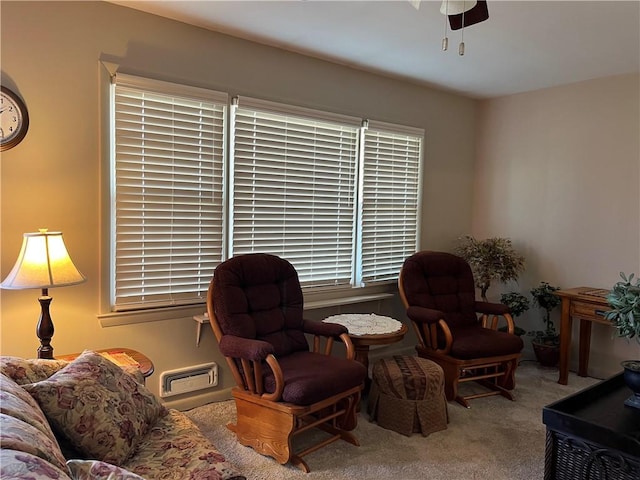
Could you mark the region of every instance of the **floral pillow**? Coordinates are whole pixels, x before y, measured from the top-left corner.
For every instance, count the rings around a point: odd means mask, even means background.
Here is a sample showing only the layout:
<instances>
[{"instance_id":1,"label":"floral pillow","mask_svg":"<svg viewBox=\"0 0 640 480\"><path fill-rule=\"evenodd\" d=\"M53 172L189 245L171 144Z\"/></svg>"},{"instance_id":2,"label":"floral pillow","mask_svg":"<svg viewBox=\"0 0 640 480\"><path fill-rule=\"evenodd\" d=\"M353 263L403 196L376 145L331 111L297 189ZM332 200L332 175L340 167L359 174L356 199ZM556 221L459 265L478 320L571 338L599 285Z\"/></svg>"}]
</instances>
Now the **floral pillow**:
<instances>
[{"instance_id":1,"label":"floral pillow","mask_svg":"<svg viewBox=\"0 0 640 480\"><path fill-rule=\"evenodd\" d=\"M96 460L74 460L67 461L67 466L73 480L144 480L143 478L123 468L104 462Z\"/></svg>"},{"instance_id":2,"label":"floral pillow","mask_svg":"<svg viewBox=\"0 0 640 480\"><path fill-rule=\"evenodd\" d=\"M125 461L134 450L141 438L159 417L166 415L167 411L151 392L118 366L95 352L85 351L73 361L47 379L23 386L38 402L54 430L63 436L85 456L118 465Z\"/></svg>"},{"instance_id":3,"label":"floral pillow","mask_svg":"<svg viewBox=\"0 0 640 480\"><path fill-rule=\"evenodd\" d=\"M0 359L0 371L7 376L14 380L17 384L22 385L43 380L47 378L67 365L70 362L62 360L40 359L25 359L20 357L10 356L2 356Z\"/></svg>"}]
</instances>

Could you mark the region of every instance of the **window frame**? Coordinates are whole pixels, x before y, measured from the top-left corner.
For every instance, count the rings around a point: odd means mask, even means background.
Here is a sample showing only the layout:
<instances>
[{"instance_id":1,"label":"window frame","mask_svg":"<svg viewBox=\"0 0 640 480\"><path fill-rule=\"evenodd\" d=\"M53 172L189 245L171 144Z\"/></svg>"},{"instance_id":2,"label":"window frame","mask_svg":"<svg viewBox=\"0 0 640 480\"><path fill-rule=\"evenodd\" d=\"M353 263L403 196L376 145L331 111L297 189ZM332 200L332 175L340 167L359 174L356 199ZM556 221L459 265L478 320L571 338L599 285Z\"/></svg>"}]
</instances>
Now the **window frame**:
<instances>
[{"instance_id":1,"label":"window frame","mask_svg":"<svg viewBox=\"0 0 640 480\"><path fill-rule=\"evenodd\" d=\"M116 107L118 86L124 91L144 92L140 96L178 97L181 101L174 104L190 102L206 102L213 105L212 115L221 108L221 125L216 123L216 118L212 116L212 135L217 128L222 139L220 146L211 138L211 155L212 169L218 162L221 173L220 180L211 185L211 189L219 188L219 212L223 226L225 213L224 196L226 170L228 110L228 93L221 92L121 73L117 73L111 77L109 95L110 113L109 117L110 141L109 171L110 185L109 193L110 199L109 260L109 311L120 312L136 310L152 310L174 306L185 307L196 304L201 305L206 299L206 287L195 289L190 293L176 293L177 299L171 294L173 282L167 282L168 293L162 294L160 299L155 300L132 302L118 302L117 292L118 284L116 264L121 256L117 246L118 227L117 182L118 169L117 164L117 116ZM217 260L224 261L224 230L220 235L220 256ZM139 149L144 150L143 143L135 146ZM171 208L171 218L178 208ZM214 154L217 147L222 152L218 155ZM138 162L144 168L146 159ZM169 241L171 251L173 253L173 241ZM141 286L137 286L137 292L145 289ZM193 164L193 157L185 161ZM167 228L174 228L168 224L162 224ZM167 115L162 121L166 121L171 115ZM171 150L175 150L175 145L171 143ZM158 126L167 129L164 123ZM177 264L172 262L170 269ZM161 167L167 168L168 162ZM141 132L146 124L142 124ZM155 188L160 188L156 183ZM151 143L162 143L158 141Z\"/></svg>"},{"instance_id":2,"label":"window frame","mask_svg":"<svg viewBox=\"0 0 640 480\"><path fill-rule=\"evenodd\" d=\"M236 97L232 100L230 130L230 144L233 149L229 159L229 223L228 234L229 256L239 253L249 253L246 247L253 237L238 219L254 218L264 221L261 215L264 205L246 206L255 198L270 198L271 205L292 204L291 215L286 214L267 219L275 227L272 231L276 237L290 231L298 237L296 246L284 246L285 238L280 238L280 246L263 239L257 240L264 245L260 250L287 258L297 269L303 289L341 289L353 287L355 250L354 235L357 209L356 194L361 119L247 97ZM273 185L255 185L253 191L258 193L259 197L249 195L251 186L244 184L244 196L236 192L236 185L243 182L236 173L240 167L245 175L252 163L254 171L272 173L283 172L283 184ZM337 237L348 235L348 244L335 238L333 246L330 239L303 239L295 223L311 222L307 227L312 230L317 221L319 231L332 235L323 225L325 215L333 215L338 226ZM329 204L297 190L307 184L306 178L298 182L287 182L287 174L299 178L307 173L303 170L304 161L320 158L321 163L310 164L308 175L312 178L307 188L312 189L321 181L333 199L338 199L338 203ZM316 277L309 278L314 266L319 264L332 269L339 275L325 278L316 270ZM301 253L300 248L313 249L315 246L319 253L310 257ZM296 191L289 195L286 189L291 184ZM327 254L334 246L338 257ZM326 169L326 164L335 166L336 171ZM285 194L279 193L280 185L284 186ZM342 193L341 187L346 183L348 188ZM285 138L295 140L288 143L282 142ZM305 214L297 213L297 209L305 210ZM341 193L350 195L346 201Z\"/></svg>"},{"instance_id":3,"label":"window frame","mask_svg":"<svg viewBox=\"0 0 640 480\"><path fill-rule=\"evenodd\" d=\"M115 154L113 149L109 149L109 158L108 167L110 183L109 188L109 205L104 208L108 220L102 224L108 229L108 267L109 299L103 298L101 312L98 316L103 326L121 325L172 318L188 318L201 313L205 297L200 303L161 307L150 306L137 311L117 311L113 309L111 293L114 282L115 270L111 260L115 246L112 241L115 221L115 215L111 204L114 187L111 176ZM361 271L361 256L354 250L353 265L353 277L350 285L337 287L303 287L305 298L305 308L321 308L386 298L393 295L395 280L370 283L356 283L355 271ZM421 136L417 185L418 192L415 225L416 251L420 242L423 175L424 167L424 129L374 121L362 120L354 117L257 99L251 99L257 104L285 112L312 112L331 118L345 118L351 122L360 121L360 131L358 135L357 184L358 197L354 206L356 218L361 215L360 201L362 164L363 132L367 126L386 128L404 133L412 132ZM222 219L223 239L223 261L234 253L230 238L229 220L233 218L230 199L231 169L231 157L233 153L232 117L232 107L227 100L225 141L223 157L223 215ZM115 144L112 117L112 83L108 82L109 129L105 137ZM136 77L157 85L174 85L188 89L193 88L143 77ZM362 240L355 235L361 235L361 228L356 228L352 241L358 246ZM216 92L231 100L231 95L224 92ZM252 97L239 97L246 100ZM119 73L109 76L123 75ZM209 92L213 90L200 89Z\"/></svg>"},{"instance_id":4,"label":"window frame","mask_svg":"<svg viewBox=\"0 0 640 480\"><path fill-rule=\"evenodd\" d=\"M403 205L412 201L415 221L415 232L399 244L394 240L393 248L380 248L382 254L391 256L390 269L398 273L404 260L419 248L421 221L422 187L424 139L424 130L412 127L373 120L364 120L362 134L362 152L360 157L359 182L359 195L362 206L358 208L358 234L361 238L357 240L358 253L356 260L361 263L356 270L355 284L364 286L382 283L396 283L398 274L390 276L379 271L376 278L369 278L365 276L365 258L364 249L373 242L365 237L367 235L364 215L366 210L367 201L366 194L372 183L366 181L368 162L367 152L370 147L366 140L369 132L376 131L380 137L394 138L393 143L384 145L388 150L378 155L387 166L395 161L396 157L403 157L393 153L394 149L402 151L416 151L411 157L407 154L405 162L407 170L413 167L412 173L417 176L414 184L406 184L399 193L394 185L399 177L393 175L391 183L380 183L376 182L375 186L390 189L402 195ZM375 229L373 236L377 238L379 233L385 233ZM403 207L403 212L412 207L408 205ZM393 204L399 199L393 194ZM402 248L399 252L398 247Z\"/></svg>"}]
</instances>

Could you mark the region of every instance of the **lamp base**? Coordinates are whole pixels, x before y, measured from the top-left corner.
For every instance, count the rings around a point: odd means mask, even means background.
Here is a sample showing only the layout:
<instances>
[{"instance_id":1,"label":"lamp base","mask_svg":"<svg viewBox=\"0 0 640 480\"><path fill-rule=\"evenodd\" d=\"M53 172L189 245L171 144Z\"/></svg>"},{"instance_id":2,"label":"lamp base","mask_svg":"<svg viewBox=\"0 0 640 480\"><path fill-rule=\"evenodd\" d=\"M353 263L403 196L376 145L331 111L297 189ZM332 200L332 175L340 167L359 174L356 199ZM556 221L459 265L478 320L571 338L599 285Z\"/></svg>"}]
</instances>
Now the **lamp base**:
<instances>
[{"instance_id":1,"label":"lamp base","mask_svg":"<svg viewBox=\"0 0 640 480\"><path fill-rule=\"evenodd\" d=\"M53 359L53 347L49 344L54 333L54 326L50 315L49 308L52 298L43 291L43 295L38 299L41 306L41 315L40 315L36 330L36 334L40 340L41 346L37 349L38 359Z\"/></svg>"}]
</instances>

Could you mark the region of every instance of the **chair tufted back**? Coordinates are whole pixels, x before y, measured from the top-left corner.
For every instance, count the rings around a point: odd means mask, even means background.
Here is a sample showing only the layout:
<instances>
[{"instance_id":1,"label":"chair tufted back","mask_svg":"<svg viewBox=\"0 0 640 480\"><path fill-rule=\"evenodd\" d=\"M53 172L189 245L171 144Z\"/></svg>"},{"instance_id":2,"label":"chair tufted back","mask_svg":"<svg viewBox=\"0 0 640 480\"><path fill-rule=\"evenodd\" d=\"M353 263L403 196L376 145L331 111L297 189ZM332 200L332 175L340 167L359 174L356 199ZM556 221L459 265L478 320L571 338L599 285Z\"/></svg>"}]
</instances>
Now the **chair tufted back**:
<instances>
[{"instance_id":1,"label":"chair tufted back","mask_svg":"<svg viewBox=\"0 0 640 480\"><path fill-rule=\"evenodd\" d=\"M463 258L446 252L421 251L406 259L402 268L403 289L409 305L439 310L445 313L446 321L450 326L457 327L476 325L477 321L475 310L475 288L473 276L470 266Z\"/></svg>"},{"instance_id":2,"label":"chair tufted back","mask_svg":"<svg viewBox=\"0 0 640 480\"><path fill-rule=\"evenodd\" d=\"M273 255L258 253L235 256L219 265L214 271L215 288L213 292L213 302L215 314L223 334L266 341L274 346L276 356L284 356L295 351L308 350L309 346L302 330L303 318L303 296L296 270L288 261Z\"/></svg>"}]
</instances>

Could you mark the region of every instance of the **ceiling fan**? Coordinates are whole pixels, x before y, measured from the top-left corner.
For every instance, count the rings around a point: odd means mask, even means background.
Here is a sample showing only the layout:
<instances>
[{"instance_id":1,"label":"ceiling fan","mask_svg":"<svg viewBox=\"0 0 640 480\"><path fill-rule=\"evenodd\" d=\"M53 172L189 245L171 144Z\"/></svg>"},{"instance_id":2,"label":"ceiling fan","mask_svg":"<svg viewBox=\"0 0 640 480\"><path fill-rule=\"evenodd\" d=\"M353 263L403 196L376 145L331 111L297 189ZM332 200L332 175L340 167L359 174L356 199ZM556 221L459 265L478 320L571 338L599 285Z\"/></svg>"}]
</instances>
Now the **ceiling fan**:
<instances>
[{"instance_id":1,"label":"ceiling fan","mask_svg":"<svg viewBox=\"0 0 640 480\"><path fill-rule=\"evenodd\" d=\"M486 0L443 0L440 9L440 13L447 16L449 25L452 30L458 30L462 29L462 40L459 46L459 55L464 55L464 28L484 21L489 18L488 9ZM445 34L442 43L442 50L448 50L448 39L446 29L446 21L445 24ZM417 10L420 6L421 0L408 0Z\"/></svg>"},{"instance_id":2,"label":"ceiling fan","mask_svg":"<svg viewBox=\"0 0 640 480\"><path fill-rule=\"evenodd\" d=\"M456 30L476 24L489 19L488 9L486 0L443 0L440 9L440 13L448 17L450 28ZM418 9L422 0L408 0L416 9Z\"/></svg>"},{"instance_id":3,"label":"ceiling fan","mask_svg":"<svg viewBox=\"0 0 640 480\"><path fill-rule=\"evenodd\" d=\"M463 1L452 1L444 0L441 5L440 12L448 17L451 30L456 30L482 22L489 18L487 2L482 0L474 1L469 0Z\"/></svg>"}]
</instances>

